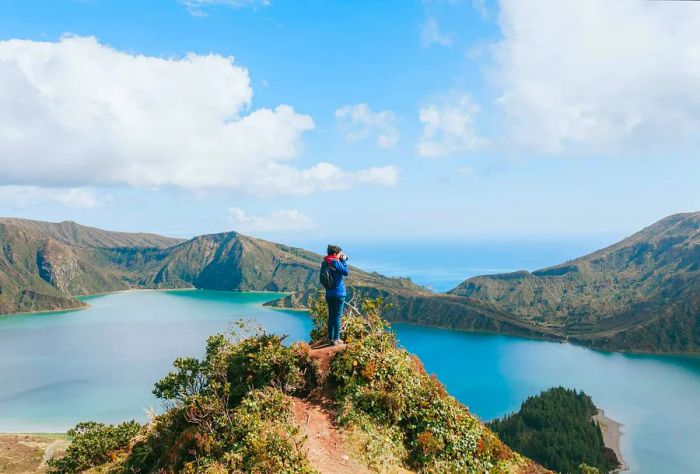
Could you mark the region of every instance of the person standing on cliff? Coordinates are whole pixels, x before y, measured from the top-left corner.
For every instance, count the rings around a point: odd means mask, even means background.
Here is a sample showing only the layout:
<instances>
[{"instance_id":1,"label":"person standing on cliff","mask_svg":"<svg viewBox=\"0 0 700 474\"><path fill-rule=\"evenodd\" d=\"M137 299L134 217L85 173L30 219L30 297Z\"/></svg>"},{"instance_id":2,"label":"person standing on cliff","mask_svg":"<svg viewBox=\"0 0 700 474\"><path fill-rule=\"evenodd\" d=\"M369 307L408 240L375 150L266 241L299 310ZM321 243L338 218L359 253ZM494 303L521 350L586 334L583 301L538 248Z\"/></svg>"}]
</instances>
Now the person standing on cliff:
<instances>
[{"instance_id":1,"label":"person standing on cliff","mask_svg":"<svg viewBox=\"0 0 700 474\"><path fill-rule=\"evenodd\" d=\"M335 245L328 245L327 250L327 255L323 260L321 267L320 280L325 289L325 293L328 310L328 340L334 345L339 345L344 343L340 338L341 320L346 296L346 291L344 279L349 273L347 262L347 257L339 246Z\"/></svg>"}]
</instances>

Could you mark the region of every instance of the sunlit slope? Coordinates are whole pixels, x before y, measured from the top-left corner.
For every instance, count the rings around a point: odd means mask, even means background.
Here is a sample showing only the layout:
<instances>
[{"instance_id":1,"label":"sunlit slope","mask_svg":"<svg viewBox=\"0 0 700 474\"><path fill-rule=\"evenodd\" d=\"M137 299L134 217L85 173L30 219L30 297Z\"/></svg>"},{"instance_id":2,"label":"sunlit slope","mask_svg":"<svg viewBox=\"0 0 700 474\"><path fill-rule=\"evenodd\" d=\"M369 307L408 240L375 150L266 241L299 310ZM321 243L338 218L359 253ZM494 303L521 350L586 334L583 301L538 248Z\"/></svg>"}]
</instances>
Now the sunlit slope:
<instances>
[{"instance_id":1,"label":"sunlit slope","mask_svg":"<svg viewBox=\"0 0 700 474\"><path fill-rule=\"evenodd\" d=\"M590 346L618 350L662 352L700 352L699 322L700 304L700 213L673 215L616 244L576 260L533 272L520 272L471 278L446 294L434 294L406 279L387 277L353 268L348 282L350 296L381 297L394 305L386 315L392 320L462 330L487 331L557 339L567 338ZM75 296L134 288L197 288L217 290L290 292L289 296L270 304L277 307L302 308L319 292L318 266L322 256L309 251L242 235L235 232L205 235L185 241L149 234L137 234L103 231L68 222L57 224L17 219L0 219L0 313L74 308L84 305Z\"/></svg>"},{"instance_id":2,"label":"sunlit slope","mask_svg":"<svg viewBox=\"0 0 700 474\"><path fill-rule=\"evenodd\" d=\"M295 292L319 288L318 274L321 256L306 250L250 237L234 232L200 236L170 248L166 257L148 268L149 279L145 281L146 286L164 287L193 286L197 288L217 290ZM395 290L401 289L417 292L426 292L423 288L405 279L390 278L352 268L353 283Z\"/></svg>"},{"instance_id":3,"label":"sunlit slope","mask_svg":"<svg viewBox=\"0 0 700 474\"><path fill-rule=\"evenodd\" d=\"M72 296L126 289L137 284L138 276L131 274L114 256L134 251L143 252L147 249L155 252L172 245L179 240L154 235L111 232L78 225L72 222L51 223L8 218L1 218L0 223L0 245L2 249L0 256L0 313L74 308L84 306Z\"/></svg>"},{"instance_id":4,"label":"sunlit slope","mask_svg":"<svg viewBox=\"0 0 700 474\"><path fill-rule=\"evenodd\" d=\"M103 231L68 222L58 224L17 219L1 219L0 224L0 242L3 252L0 258L0 313L71 308L83 306L74 296L136 288L197 288L217 290L298 292L317 288L320 255L305 250L250 237L234 232L206 235L186 241L148 234L134 234ZM365 287L409 294L425 294L426 290L407 279L390 278L353 268L351 282Z\"/></svg>"},{"instance_id":5,"label":"sunlit slope","mask_svg":"<svg viewBox=\"0 0 700 474\"><path fill-rule=\"evenodd\" d=\"M526 323L561 334L589 345L605 348L651 351L698 352L700 348L700 213L684 213L670 216L611 246L572 261L530 273L526 271L470 278L448 293L454 295L470 297L489 303Z\"/></svg>"}]
</instances>

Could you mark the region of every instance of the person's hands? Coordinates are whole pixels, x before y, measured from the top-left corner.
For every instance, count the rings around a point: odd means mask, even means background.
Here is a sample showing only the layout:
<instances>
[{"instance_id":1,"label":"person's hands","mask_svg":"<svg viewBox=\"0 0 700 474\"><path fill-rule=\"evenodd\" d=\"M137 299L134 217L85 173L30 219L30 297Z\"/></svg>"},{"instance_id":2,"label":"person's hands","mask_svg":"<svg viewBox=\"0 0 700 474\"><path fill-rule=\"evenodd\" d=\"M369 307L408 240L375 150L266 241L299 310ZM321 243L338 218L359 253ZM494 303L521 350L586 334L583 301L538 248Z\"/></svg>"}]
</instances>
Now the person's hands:
<instances>
[{"instance_id":1,"label":"person's hands","mask_svg":"<svg viewBox=\"0 0 700 474\"><path fill-rule=\"evenodd\" d=\"M349 260L348 259L348 257L345 253L341 253L339 256L340 260L345 261Z\"/></svg>"}]
</instances>

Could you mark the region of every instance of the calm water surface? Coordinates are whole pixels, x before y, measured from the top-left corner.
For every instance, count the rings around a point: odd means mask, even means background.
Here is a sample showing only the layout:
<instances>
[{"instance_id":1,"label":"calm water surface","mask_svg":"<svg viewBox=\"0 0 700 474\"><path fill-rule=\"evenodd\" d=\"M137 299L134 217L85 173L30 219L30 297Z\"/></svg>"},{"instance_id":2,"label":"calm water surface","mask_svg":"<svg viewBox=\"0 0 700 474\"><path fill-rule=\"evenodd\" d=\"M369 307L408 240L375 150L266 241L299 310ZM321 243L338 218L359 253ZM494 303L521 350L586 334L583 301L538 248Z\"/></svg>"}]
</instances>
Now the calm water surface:
<instances>
[{"instance_id":1,"label":"calm water surface","mask_svg":"<svg viewBox=\"0 0 700 474\"><path fill-rule=\"evenodd\" d=\"M242 318L253 320L273 332L288 334L290 340L305 339L311 325L306 313L271 310L260 306L275 295L194 291L132 292L89 298L92 308L80 311L0 317L0 431L62 431L79 421L91 419L112 422L135 418L143 421L149 408L160 409L160 403L150 393L152 385L168 371L172 361L176 356L201 355L207 335L226 330L233 321ZM634 473L700 473L700 358L637 356L603 353L569 345L494 335L474 334L403 325L394 325L402 344L421 357L429 371L436 373L452 393L485 420L516 410L525 398L551 386L560 385L584 390L613 418L625 423L622 450Z\"/></svg>"}]
</instances>

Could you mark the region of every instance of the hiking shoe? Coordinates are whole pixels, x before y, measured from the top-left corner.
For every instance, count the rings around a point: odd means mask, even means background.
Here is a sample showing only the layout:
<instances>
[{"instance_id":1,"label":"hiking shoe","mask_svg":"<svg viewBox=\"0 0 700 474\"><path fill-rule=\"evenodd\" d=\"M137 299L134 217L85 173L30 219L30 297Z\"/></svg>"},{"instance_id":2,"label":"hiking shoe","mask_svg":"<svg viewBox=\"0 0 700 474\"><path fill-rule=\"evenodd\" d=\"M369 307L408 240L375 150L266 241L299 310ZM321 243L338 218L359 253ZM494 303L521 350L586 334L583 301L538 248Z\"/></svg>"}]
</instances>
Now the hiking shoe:
<instances>
[{"instance_id":1,"label":"hiking shoe","mask_svg":"<svg viewBox=\"0 0 700 474\"><path fill-rule=\"evenodd\" d=\"M333 345L337 346L340 345L344 344L344 343L341 339L337 339L333 341Z\"/></svg>"},{"instance_id":2,"label":"hiking shoe","mask_svg":"<svg viewBox=\"0 0 700 474\"><path fill-rule=\"evenodd\" d=\"M311 345L312 348L318 348L330 345L334 344L333 343L332 341L326 338L318 341L312 344Z\"/></svg>"}]
</instances>

